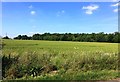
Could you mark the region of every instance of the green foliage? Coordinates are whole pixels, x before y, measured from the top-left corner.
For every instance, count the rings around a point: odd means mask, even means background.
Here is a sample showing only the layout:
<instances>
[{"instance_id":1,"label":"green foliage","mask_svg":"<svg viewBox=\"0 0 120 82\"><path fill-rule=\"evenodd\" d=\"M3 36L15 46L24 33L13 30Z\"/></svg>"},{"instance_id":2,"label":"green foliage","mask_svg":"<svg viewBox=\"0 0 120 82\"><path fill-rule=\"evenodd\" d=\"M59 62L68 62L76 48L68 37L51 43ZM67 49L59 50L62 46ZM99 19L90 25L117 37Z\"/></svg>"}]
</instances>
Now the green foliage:
<instances>
[{"instance_id":1,"label":"green foliage","mask_svg":"<svg viewBox=\"0 0 120 82\"><path fill-rule=\"evenodd\" d=\"M2 38L4 39L11 39L7 36L6 36L4 37Z\"/></svg>"},{"instance_id":2,"label":"green foliage","mask_svg":"<svg viewBox=\"0 0 120 82\"><path fill-rule=\"evenodd\" d=\"M26 40L32 40L30 39L37 40L42 40L57 41L74 41L89 42L106 42L119 43L120 41L118 38L119 35L120 37L120 33L118 32L117 32L110 34L104 34L104 32L100 32L100 33L84 34L86 33L78 34L79 33L75 34L68 33L62 34L55 33L51 34L49 33L39 34L35 34L31 37L29 37L26 35L21 35L23 36L19 35L13 39L18 39L21 40L19 39Z\"/></svg>"}]
</instances>

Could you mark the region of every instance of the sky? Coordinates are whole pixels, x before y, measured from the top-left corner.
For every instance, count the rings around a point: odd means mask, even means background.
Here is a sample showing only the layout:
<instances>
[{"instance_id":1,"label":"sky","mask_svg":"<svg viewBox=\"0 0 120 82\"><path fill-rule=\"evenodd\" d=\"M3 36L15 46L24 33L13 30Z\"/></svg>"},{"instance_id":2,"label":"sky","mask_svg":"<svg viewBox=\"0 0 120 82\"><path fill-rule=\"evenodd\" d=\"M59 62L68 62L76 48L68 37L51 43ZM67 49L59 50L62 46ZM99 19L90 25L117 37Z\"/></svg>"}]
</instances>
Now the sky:
<instances>
[{"instance_id":1,"label":"sky","mask_svg":"<svg viewBox=\"0 0 120 82\"><path fill-rule=\"evenodd\" d=\"M13 38L13 37L26 34L26 35L30 36L36 33L40 33L41 34L46 32L53 33L90 33L94 32L95 33L102 32L109 33L118 31L118 3L116 2L3 2L2 5L2 36L6 36L6 32L8 36Z\"/></svg>"}]
</instances>

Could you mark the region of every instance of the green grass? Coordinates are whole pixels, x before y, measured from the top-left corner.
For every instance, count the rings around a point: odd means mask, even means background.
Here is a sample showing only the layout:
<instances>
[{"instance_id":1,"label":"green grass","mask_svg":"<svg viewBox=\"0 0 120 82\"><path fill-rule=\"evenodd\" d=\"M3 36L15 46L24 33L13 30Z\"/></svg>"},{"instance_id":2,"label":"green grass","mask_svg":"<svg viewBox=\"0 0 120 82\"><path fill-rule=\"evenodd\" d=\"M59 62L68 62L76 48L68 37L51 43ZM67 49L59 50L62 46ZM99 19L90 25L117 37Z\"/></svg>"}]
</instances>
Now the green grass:
<instances>
[{"instance_id":1,"label":"green grass","mask_svg":"<svg viewBox=\"0 0 120 82\"><path fill-rule=\"evenodd\" d=\"M117 70L118 68L118 44L116 43L108 43L88 42L77 42L57 41L47 41L29 40L3 40L3 42L5 45L2 51L4 56L9 59L9 55L10 56L12 63L9 67L5 69L5 77L8 79L30 79L49 80L106 80L115 78L119 77L118 74ZM18 70L21 72L18 74L23 76L20 78L16 78L16 75L14 74L18 73ZM32 77L32 72L36 72L38 73L37 77ZM51 68L51 66L56 67L57 69L55 74L53 68ZM38 72L41 68L43 68L45 69L39 72ZM14 69L15 73L11 73ZM19 58L15 61L14 59L17 58L17 57Z\"/></svg>"}]
</instances>

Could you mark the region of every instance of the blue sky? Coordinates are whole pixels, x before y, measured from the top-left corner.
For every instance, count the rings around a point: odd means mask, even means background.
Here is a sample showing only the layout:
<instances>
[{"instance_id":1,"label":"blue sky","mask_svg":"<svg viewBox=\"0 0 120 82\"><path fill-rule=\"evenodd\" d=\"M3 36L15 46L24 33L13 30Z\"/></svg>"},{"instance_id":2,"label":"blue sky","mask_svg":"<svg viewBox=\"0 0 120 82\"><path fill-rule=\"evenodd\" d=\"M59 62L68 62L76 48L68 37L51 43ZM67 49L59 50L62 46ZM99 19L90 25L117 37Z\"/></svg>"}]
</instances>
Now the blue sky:
<instances>
[{"instance_id":1,"label":"blue sky","mask_svg":"<svg viewBox=\"0 0 120 82\"><path fill-rule=\"evenodd\" d=\"M118 31L118 3L116 2L3 2L2 5L2 33L4 37L6 33L11 37L14 37L20 34L24 34L31 35L37 33L43 33L47 32L54 33L89 33L96 32L94 33L102 32L109 33L113 32Z\"/></svg>"}]
</instances>

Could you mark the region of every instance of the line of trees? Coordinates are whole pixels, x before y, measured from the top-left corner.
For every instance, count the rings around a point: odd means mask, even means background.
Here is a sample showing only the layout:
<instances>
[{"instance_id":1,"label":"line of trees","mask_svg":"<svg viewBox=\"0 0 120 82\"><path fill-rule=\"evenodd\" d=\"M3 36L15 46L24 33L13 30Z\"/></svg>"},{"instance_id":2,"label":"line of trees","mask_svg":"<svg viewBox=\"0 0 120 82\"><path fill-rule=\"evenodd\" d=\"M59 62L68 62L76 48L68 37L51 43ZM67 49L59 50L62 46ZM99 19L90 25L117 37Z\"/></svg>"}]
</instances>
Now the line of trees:
<instances>
[{"instance_id":1,"label":"line of trees","mask_svg":"<svg viewBox=\"0 0 120 82\"><path fill-rule=\"evenodd\" d=\"M106 42L119 43L120 41L120 36L119 38L120 34L119 32L109 33L109 34L102 32L99 33L90 33L92 34L84 33L75 33L77 34L67 33L61 34L57 33L49 34L51 33L37 34L33 34L35 35L28 37L30 36L24 35L19 35L13 39L26 40L42 40L57 41L73 41L88 42Z\"/></svg>"}]
</instances>

